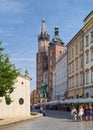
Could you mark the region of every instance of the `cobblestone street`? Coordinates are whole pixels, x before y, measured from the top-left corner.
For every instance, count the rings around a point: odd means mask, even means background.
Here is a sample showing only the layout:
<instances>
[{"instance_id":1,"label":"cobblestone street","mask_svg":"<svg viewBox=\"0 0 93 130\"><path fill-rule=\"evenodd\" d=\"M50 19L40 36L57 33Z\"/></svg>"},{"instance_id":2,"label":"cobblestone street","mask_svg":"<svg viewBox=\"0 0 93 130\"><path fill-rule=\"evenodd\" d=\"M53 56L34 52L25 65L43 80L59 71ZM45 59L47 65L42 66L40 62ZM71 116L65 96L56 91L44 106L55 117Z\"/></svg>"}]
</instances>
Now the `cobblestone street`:
<instances>
[{"instance_id":1,"label":"cobblestone street","mask_svg":"<svg viewBox=\"0 0 93 130\"><path fill-rule=\"evenodd\" d=\"M46 111L47 115L45 117L41 117L36 119L24 121L19 123L17 123L10 125L5 126L0 128L0 130L93 130L93 122L85 122L84 119L81 123L78 118L76 122L72 122L72 120L69 112L53 111Z\"/></svg>"}]
</instances>

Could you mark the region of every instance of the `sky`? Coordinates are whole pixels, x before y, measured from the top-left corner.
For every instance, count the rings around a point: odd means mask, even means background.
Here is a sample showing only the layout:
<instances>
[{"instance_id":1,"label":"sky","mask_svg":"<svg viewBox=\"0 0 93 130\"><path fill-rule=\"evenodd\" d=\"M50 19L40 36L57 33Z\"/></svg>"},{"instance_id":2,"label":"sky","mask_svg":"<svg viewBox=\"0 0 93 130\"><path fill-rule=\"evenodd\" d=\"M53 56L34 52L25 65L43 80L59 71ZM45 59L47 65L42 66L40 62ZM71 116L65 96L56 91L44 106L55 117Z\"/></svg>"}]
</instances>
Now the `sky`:
<instances>
[{"instance_id":1,"label":"sky","mask_svg":"<svg viewBox=\"0 0 93 130\"><path fill-rule=\"evenodd\" d=\"M50 40L53 38L54 34L54 27L57 26L59 27L59 33L60 37L66 45L73 37L83 26L83 21L86 16L93 10L93 0L42 0L0 0L0 40L2 40L2 45L5 49L5 53L9 55L11 62L16 65L16 67L20 69L22 74L24 75L26 68L30 74L28 75L32 78L31 83L31 87L30 89L31 91L36 88L36 54L38 50L38 33L41 31L42 21L43 16L46 22L46 27L50 35Z\"/></svg>"}]
</instances>

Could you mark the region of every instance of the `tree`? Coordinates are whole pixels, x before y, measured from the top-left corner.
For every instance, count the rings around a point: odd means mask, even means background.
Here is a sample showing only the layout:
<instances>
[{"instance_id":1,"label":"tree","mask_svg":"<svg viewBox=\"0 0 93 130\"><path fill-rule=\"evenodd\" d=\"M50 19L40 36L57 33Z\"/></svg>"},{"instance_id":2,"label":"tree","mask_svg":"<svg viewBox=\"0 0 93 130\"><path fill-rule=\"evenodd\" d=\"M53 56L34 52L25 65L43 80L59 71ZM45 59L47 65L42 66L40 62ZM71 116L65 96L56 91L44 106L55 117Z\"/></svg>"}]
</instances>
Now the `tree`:
<instances>
[{"instance_id":1,"label":"tree","mask_svg":"<svg viewBox=\"0 0 93 130\"><path fill-rule=\"evenodd\" d=\"M13 86L16 79L19 74L20 74L19 69L15 69L17 68L9 61L9 58L7 54L3 54L4 47L3 49L2 45L2 41L0 41L0 97L5 97L6 102L11 102L12 101L10 97L10 94L14 91L14 87Z\"/></svg>"}]
</instances>

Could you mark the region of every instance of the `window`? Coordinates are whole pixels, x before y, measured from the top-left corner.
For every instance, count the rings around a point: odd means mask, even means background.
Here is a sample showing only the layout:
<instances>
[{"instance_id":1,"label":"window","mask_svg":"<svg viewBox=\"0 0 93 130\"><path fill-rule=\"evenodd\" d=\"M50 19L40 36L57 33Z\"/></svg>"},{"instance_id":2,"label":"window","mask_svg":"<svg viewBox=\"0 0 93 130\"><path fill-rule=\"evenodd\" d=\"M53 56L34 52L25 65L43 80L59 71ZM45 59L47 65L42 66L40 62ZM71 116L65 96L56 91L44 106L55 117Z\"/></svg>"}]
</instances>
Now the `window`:
<instances>
[{"instance_id":1,"label":"window","mask_svg":"<svg viewBox=\"0 0 93 130\"><path fill-rule=\"evenodd\" d=\"M86 84L90 83L89 82L89 70L87 70L86 73Z\"/></svg>"},{"instance_id":2,"label":"window","mask_svg":"<svg viewBox=\"0 0 93 130\"><path fill-rule=\"evenodd\" d=\"M91 50L91 60L93 60L93 47Z\"/></svg>"},{"instance_id":3,"label":"window","mask_svg":"<svg viewBox=\"0 0 93 130\"><path fill-rule=\"evenodd\" d=\"M72 64L72 72L74 72L74 61Z\"/></svg>"},{"instance_id":4,"label":"window","mask_svg":"<svg viewBox=\"0 0 93 130\"><path fill-rule=\"evenodd\" d=\"M93 68L92 66L91 73L91 83L93 83Z\"/></svg>"},{"instance_id":5,"label":"window","mask_svg":"<svg viewBox=\"0 0 93 130\"><path fill-rule=\"evenodd\" d=\"M53 65L53 60L50 60L50 65Z\"/></svg>"},{"instance_id":6,"label":"window","mask_svg":"<svg viewBox=\"0 0 93 130\"><path fill-rule=\"evenodd\" d=\"M86 48L88 46L89 42L89 35L87 35L86 38Z\"/></svg>"},{"instance_id":7,"label":"window","mask_svg":"<svg viewBox=\"0 0 93 130\"><path fill-rule=\"evenodd\" d=\"M84 50L83 49L83 41L81 41L80 44L80 51Z\"/></svg>"},{"instance_id":8,"label":"window","mask_svg":"<svg viewBox=\"0 0 93 130\"><path fill-rule=\"evenodd\" d=\"M76 75L76 87L78 87L78 75Z\"/></svg>"},{"instance_id":9,"label":"window","mask_svg":"<svg viewBox=\"0 0 93 130\"><path fill-rule=\"evenodd\" d=\"M87 51L86 54L86 63L90 62L89 61L89 51Z\"/></svg>"},{"instance_id":10,"label":"window","mask_svg":"<svg viewBox=\"0 0 93 130\"><path fill-rule=\"evenodd\" d=\"M80 73L80 85L83 85L83 73Z\"/></svg>"},{"instance_id":11,"label":"window","mask_svg":"<svg viewBox=\"0 0 93 130\"><path fill-rule=\"evenodd\" d=\"M53 51L51 49L50 54L51 57L53 55Z\"/></svg>"},{"instance_id":12,"label":"window","mask_svg":"<svg viewBox=\"0 0 93 130\"><path fill-rule=\"evenodd\" d=\"M80 67L83 67L83 54L80 58Z\"/></svg>"},{"instance_id":13,"label":"window","mask_svg":"<svg viewBox=\"0 0 93 130\"><path fill-rule=\"evenodd\" d=\"M19 99L19 103L21 106L24 102L24 99L22 98Z\"/></svg>"},{"instance_id":14,"label":"window","mask_svg":"<svg viewBox=\"0 0 93 130\"><path fill-rule=\"evenodd\" d=\"M72 47L72 59L74 55L74 49Z\"/></svg>"},{"instance_id":15,"label":"window","mask_svg":"<svg viewBox=\"0 0 93 130\"><path fill-rule=\"evenodd\" d=\"M76 59L76 70L78 70L78 59Z\"/></svg>"},{"instance_id":16,"label":"window","mask_svg":"<svg viewBox=\"0 0 93 130\"><path fill-rule=\"evenodd\" d=\"M70 50L68 54L69 60L71 59L71 52Z\"/></svg>"},{"instance_id":17,"label":"window","mask_svg":"<svg viewBox=\"0 0 93 130\"><path fill-rule=\"evenodd\" d=\"M93 41L93 30L91 33L91 44Z\"/></svg>"},{"instance_id":18,"label":"window","mask_svg":"<svg viewBox=\"0 0 93 130\"><path fill-rule=\"evenodd\" d=\"M72 77L72 87L74 87L74 77Z\"/></svg>"},{"instance_id":19,"label":"window","mask_svg":"<svg viewBox=\"0 0 93 130\"><path fill-rule=\"evenodd\" d=\"M76 44L76 56L78 53L78 46Z\"/></svg>"}]
</instances>

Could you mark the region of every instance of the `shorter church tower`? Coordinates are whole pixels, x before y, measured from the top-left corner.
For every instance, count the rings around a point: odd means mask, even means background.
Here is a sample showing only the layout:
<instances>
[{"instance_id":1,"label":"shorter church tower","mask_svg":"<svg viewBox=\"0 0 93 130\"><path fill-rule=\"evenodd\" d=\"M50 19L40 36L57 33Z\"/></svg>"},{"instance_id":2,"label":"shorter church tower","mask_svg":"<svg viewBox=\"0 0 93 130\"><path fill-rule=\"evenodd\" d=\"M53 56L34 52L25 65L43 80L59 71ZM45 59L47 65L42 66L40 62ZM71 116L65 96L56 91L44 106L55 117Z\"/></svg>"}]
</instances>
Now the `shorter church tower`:
<instances>
[{"instance_id":1,"label":"shorter church tower","mask_svg":"<svg viewBox=\"0 0 93 130\"><path fill-rule=\"evenodd\" d=\"M52 40L49 45L48 52L48 69L49 67L48 74L48 89L49 99L52 100L53 96L53 75L55 71L55 69L56 63L59 58L59 57L61 54L61 52L62 54L64 50L65 52L66 47L64 45L63 41L60 39L59 34L59 29L56 25L54 32L54 36Z\"/></svg>"}]
</instances>

